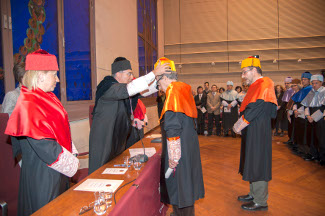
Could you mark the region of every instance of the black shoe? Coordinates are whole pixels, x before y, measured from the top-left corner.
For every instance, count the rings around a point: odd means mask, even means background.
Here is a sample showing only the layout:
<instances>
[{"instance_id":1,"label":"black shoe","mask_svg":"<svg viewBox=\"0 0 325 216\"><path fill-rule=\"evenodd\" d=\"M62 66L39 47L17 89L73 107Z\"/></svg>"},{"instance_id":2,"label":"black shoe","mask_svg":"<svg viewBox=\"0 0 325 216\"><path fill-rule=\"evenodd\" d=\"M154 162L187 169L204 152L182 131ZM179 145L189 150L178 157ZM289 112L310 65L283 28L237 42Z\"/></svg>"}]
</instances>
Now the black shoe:
<instances>
[{"instance_id":1,"label":"black shoe","mask_svg":"<svg viewBox=\"0 0 325 216\"><path fill-rule=\"evenodd\" d=\"M321 160L319 161L321 162L319 162L321 166L325 166L325 161Z\"/></svg>"},{"instance_id":2,"label":"black shoe","mask_svg":"<svg viewBox=\"0 0 325 216\"><path fill-rule=\"evenodd\" d=\"M238 200L244 202L248 202L253 201L254 198L250 195L249 194L247 195L238 196Z\"/></svg>"},{"instance_id":3,"label":"black shoe","mask_svg":"<svg viewBox=\"0 0 325 216\"><path fill-rule=\"evenodd\" d=\"M253 202L252 200L251 202L243 204L241 207L242 209L252 211L264 210L268 210L268 206L262 206Z\"/></svg>"},{"instance_id":4,"label":"black shoe","mask_svg":"<svg viewBox=\"0 0 325 216\"><path fill-rule=\"evenodd\" d=\"M302 158L306 161L313 161L314 159L315 158L311 156L313 155L307 154Z\"/></svg>"}]
</instances>

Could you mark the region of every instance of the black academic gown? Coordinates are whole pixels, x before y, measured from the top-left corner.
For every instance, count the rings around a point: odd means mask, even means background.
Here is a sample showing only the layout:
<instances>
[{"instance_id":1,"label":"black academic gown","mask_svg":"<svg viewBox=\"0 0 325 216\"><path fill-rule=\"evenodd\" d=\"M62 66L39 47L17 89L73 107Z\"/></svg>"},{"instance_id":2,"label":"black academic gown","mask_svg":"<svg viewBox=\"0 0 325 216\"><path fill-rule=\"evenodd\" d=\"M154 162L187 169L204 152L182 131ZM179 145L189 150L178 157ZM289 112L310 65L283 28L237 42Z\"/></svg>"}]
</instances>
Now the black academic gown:
<instances>
[{"instance_id":1,"label":"black academic gown","mask_svg":"<svg viewBox=\"0 0 325 216\"><path fill-rule=\"evenodd\" d=\"M180 208L188 207L194 205L194 201L204 197L204 187L202 170L198 137L195 128L194 119L187 116L183 113L167 111L161 121L162 123L162 137L163 144L160 181L161 197L161 201L165 203L178 206ZM177 137L180 136L181 142L181 158L178 165L177 164L175 175L171 174L169 178L165 180L165 173L169 167L166 137Z\"/></svg>"},{"instance_id":2,"label":"black academic gown","mask_svg":"<svg viewBox=\"0 0 325 216\"><path fill-rule=\"evenodd\" d=\"M223 127L224 131L227 131L232 128L238 119L238 106L236 105L235 107L231 107L231 111L229 112L225 112L225 108L227 107L223 107L222 119ZM220 98L222 103L222 101L226 101L229 104L233 102L233 101L222 99L224 98Z\"/></svg>"},{"instance_id":3,"label":"black academic gown","mask_svg":"<svg viewBox=\"0 0 325 216\"><path fill-rule=\"evenodd\" d=\"M261 181L270 181L272 178L272 138L271 119L276 117L277 111L277 107L275 104L268 102L264 102L264 100L257 100L256 102L248 104L244 112L244 118L250 123L247 127L242 130L242 134L241 151L239 173L243 174L243 180L252 182Z\"/></svg>"},{"instance_id":4,"label":"black academic gown","mask_svg":"<svg viewBox=\"0 0 325 216\"><path fill-rule=\"evenodd\" d=\"M27 137L11 137L14 157L21 153L22 155L22 164L20 176L18 208L18 216L30 215L57 197L69 188L69 181L68 177L47 166L55 162L62 151L62 147L58 143L53 140L46 139L38 140Z\"/></svg>"},{"instance_id":5,"label":"black academic gown","mask_svg":"<svg viewBox=\"0 0 325 216\"><path fill-rule=\"evenodd\" d=\"M89 145L89 174L93 172L123 152L126 148L126 143L131 131L130 108L127 107L130 102L126 84L119 83L115 83L101 96L93 113L93 121L90 132Z\"/></svg>"}]
</instances>

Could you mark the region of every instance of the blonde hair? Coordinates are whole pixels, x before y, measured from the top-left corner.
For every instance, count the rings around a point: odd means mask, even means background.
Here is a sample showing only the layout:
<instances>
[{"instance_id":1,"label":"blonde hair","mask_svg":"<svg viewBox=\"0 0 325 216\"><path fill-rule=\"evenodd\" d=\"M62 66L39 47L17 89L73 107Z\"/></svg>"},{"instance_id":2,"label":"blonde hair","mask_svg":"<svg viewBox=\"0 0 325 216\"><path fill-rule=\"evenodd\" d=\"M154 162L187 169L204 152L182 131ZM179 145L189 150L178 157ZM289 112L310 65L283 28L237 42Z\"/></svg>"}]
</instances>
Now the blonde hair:
<instances>
[{"instance_id":1,"label":"blonde hair","mask_svg":"<svg viewBox=\"0 0 325 216\"><path fill-rule=\"evenodd\" d=\"M22 81L22 84L30 90L34 90L38 87L38 83L39 75L41 73L47 74L46 73L50 71L41 71L31 70L27 70L25 74Z\"/></svg>"}]
</instances>

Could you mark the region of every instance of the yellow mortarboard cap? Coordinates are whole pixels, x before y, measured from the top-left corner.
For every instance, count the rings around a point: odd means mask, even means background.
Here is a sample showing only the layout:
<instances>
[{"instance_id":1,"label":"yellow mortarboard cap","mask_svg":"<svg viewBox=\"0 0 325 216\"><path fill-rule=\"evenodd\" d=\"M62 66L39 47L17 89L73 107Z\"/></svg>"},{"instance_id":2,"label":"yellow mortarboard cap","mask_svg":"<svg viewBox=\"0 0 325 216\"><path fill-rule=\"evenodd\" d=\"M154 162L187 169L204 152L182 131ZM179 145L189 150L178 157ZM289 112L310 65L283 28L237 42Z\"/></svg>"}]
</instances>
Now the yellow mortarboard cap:
<instances>
[{"instance_id":1,"label":"yellow mortarboard cap","mask_svg":"<svg viewBox=\"0 0 325 216\"><path fill-rule=\"evenodd\" d=\"M170 60L169 59L165 57L162 57L158 59L154 66L155 69L158 65L160 60L160 63L161 65L165 63L169 63L170 67L172 71L176 71L176 70L175 66L174 61Z\"/></svg>"},{"instance_id":2,"label":"yellow mortarboard cap","mask_svg":"<svg viewBox=\"0 0 325 216\"><path fill-rule=\"evenodd\" d=\"M261 69L261 66L259 58L258 57L260 56L251 56L242 61L241 65L241 69L247 67L260 67Z\"/></svg>"}]
</instances>

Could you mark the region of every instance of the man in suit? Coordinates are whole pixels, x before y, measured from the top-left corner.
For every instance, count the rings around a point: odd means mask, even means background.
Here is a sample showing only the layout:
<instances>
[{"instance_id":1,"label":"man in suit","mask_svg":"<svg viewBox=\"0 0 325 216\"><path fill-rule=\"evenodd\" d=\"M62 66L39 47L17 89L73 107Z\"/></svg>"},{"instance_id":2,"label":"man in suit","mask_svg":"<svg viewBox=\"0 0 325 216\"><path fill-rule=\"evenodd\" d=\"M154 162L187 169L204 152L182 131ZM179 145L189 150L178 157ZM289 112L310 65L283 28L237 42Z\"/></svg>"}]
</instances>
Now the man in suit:
<instances>
[{"instance_id":1,"label":"man in suit","mask_svg":"<svg viewBox=\"0 0 325 216\"><path fill-rule=\"evenodd\" d=\"M197 95L194 97L196 106L198 113L197 124L198 126L197 131L198 135L202 135L204 134L205 124L205 116L206 110L207 96L203 93L203 89L202 86L199 86L197 89Z\"/></svg>"},{"instance_id":2,"label":"man in suit","mask_svg":"<svg viewBox=\"0 0 325 216\"><path fill-rule=\"evenodd\" d=\"M220 136L221 129L220 120L220 108L221 102L220 95L217 91L217 87L216 85L212 85L211 90L207 97L208 116L208 136L212 135L213 124L213 120L215 120L216 130L217 135Z\"/></svg>"}]
</instances>

